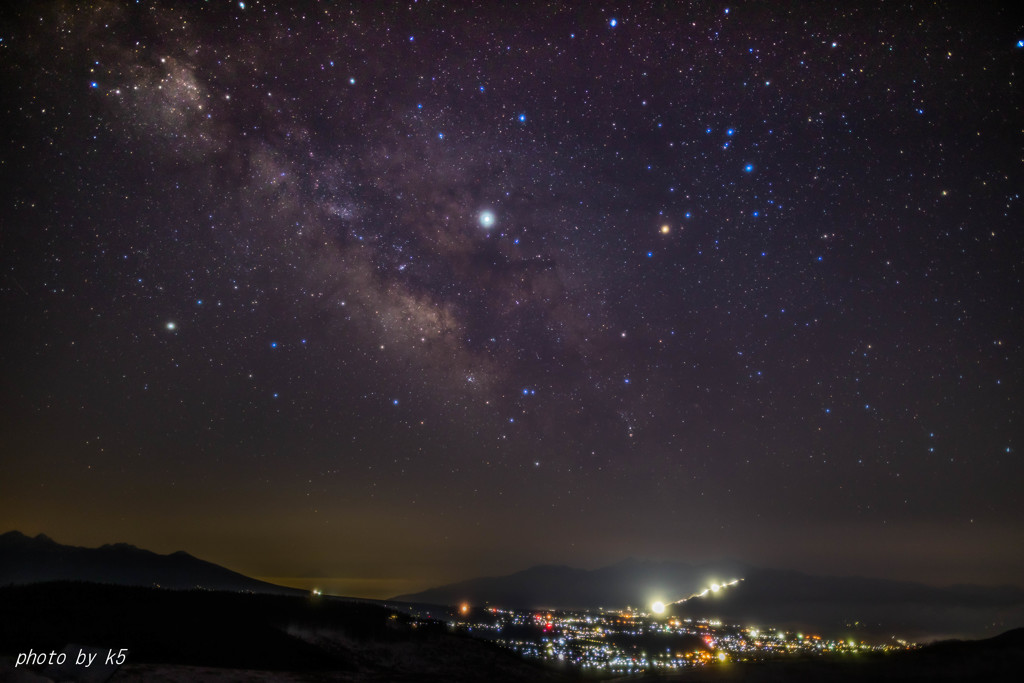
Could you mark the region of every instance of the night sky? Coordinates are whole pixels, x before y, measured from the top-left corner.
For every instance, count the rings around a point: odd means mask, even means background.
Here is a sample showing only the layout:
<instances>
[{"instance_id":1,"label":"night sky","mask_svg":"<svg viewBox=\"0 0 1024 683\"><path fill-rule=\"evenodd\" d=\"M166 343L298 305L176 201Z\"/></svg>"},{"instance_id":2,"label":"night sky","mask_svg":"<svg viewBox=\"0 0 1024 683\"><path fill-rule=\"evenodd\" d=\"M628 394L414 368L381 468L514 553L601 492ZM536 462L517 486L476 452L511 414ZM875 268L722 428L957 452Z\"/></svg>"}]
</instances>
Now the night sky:
<instances>
[{"instance_id":1,"label":"night sky","mask_svg":"<svg viewBox=\"0 0 1024 683\"><path fill-rule=\"evenodd\" d=\"M1022 28L1009 9L970 3L551 4L333 3L322 6L212 1L204 3L19 3L0 11L2 264L0 526L79 545L128 542L164 553L180 549L248 574L373 598L548 562L592 569L632 557L696 562L726 558L817 573L917 579L936 584L1019 582L1024 570L1021 295L1024 273Z\"/></svg>"}]
</instances>

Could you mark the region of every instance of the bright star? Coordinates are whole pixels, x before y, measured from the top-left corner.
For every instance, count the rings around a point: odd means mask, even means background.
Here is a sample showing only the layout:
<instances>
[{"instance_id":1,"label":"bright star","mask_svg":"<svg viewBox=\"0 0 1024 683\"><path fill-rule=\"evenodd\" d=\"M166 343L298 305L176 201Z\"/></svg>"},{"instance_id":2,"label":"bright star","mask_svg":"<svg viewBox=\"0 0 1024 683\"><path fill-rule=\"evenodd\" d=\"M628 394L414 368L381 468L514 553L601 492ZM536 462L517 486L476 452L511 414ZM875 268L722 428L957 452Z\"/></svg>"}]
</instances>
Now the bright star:
<instances>
[{"instance_id":1,"label":"bright star","mask_svg":"<svg viewBox=\"0 0 1024 683\"><path fill-rule=\"evenodd\" d=\"M484 210L479 215L479 222L481 226L486 229L493 227L496 221L496 218L493 212L488 210Z\"/></svg>"},{"instance_id":2,"label":"bright star","mask_svg":"<svg viewBox=\"0 0 1024 683\"><path fill-rule=\"evenodd\" d=\"M175 331L176 329L176 323L172 321L166 323L166 329L169 331Z\"/></svg>"}]
</instances>

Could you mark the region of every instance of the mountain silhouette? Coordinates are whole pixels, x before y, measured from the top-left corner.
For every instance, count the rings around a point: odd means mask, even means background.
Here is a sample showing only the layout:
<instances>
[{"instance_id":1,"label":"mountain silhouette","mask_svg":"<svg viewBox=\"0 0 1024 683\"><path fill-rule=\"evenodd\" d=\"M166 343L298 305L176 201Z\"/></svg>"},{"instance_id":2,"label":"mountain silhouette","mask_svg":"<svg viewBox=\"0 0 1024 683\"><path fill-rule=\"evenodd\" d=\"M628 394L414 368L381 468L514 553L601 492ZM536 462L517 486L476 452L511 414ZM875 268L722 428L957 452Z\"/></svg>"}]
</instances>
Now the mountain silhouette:
<instances>
[{"instance_id":1,"label":"mountain silhouette","mask_svg":"<svg viewBox=\"0 0 1024 683\"><path fill-rule=\"evenodd\" d=\"M31 538L15 530L0 535L0 585L15 585L64 580L173 589L196 589L274 593L298 593L302 592L256 580L180 551L163 555L122 543L110 544L92 548L63 545L42 534Z\"/></svg>"},{"instance_id":2,"label":"mountain silhouette","mask_svg":"<svg viewBox=\"0 0 1024 683\"><path fill-rule=\"evenodd\" d=\"M914 582L852 577L815 576L799 572L759 568L733 561L702 565L629 559L614 565L590 571L564 566L541 565L505 576L477 578L391 598L393 603L410 602L452 605L463 602L512 608L639 608L647 611L655 600L668 604L667 616L719 619L731 623L800 630L843 636L899 637L917 640L958 637L986 637L1024 624L1024 589L1010 586L998 587L963 585L942 588ZM737 584L671 604L702 592L714 583L719 584L741 578Z\"/></svg>"}]
</instances>

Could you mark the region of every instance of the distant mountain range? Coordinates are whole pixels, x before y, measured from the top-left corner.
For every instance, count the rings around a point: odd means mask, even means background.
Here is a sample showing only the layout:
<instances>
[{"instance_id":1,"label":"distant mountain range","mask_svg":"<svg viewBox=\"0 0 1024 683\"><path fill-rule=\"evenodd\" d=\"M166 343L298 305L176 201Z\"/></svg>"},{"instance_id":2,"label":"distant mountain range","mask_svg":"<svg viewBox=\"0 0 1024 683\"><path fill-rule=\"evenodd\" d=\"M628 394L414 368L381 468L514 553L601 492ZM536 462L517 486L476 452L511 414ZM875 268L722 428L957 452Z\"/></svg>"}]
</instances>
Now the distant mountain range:
<instances>
[{"instance_id":1,"label":"distant mountain range","mask_svg":"<svg viewBox=\"0 0 1024 683\"><path fill-rule=\"evenodd\" d=\"M212 563L201 560L181 551L164 555L121 543L92 548L62 545L42 534L31 538L15 530L0 535L0 586L66 580L135 586L160 587L170 589L200 589L285 594L302 592L256 580Z\"/></svg>"},{"instance_id":2,"label":"distant mountain range","mask_svg":"<svg viewBox=\"0 0 1024 683\"><path fill-rule=\"evenodd\" d=\"M518 608L620 608L628 606L645 607L657 600L667 603L700 591L713 582L723 582L743 576L750 568L735 562L696 566L679 563L641 561L631 558L619 563L591 571L556 565L541 565L505 576L478 578L429 589L418 593L397 596L391 600L439 604L456 604L463 601L479 604L485 603Z\"/></svg>"},{"instance_id":3,"label":"distant mountain range","mask_svg":"<svg viewBox=\"0 0 1024 683\"><path fill-rule=\"evenodd\" d=\"M797 572L759 568L737 562L701 565L629 559L601 569L587 570L545 564L505 576L478 578L392 598L387 602L396 606L415 604L452 605L463 603L520 608L634 608L648 611L655 600L667 604L666 616L689 618L716 618L727 622L807 630L829 635L898 636L917 640L945 637L987 637L1024 624L1024 589L1013 587L956 586L939 588L917 583L874 579L813 576ZM90 548L62 545L41 534L33 538L16 531L0 534L0 586L66 580L149 587L297 594L301 591L259 581L182 552L162 555L123 543ZM742 578L737 584L674 604L709 587Z\"/></svg>"},{"instance_id":4,"label":"distant mountain range","mask_svg":"<svg viewBox=\"0 0 1024 683\"><path fill-rule=\"evenodd\" d=\"M1013 587L956 586L939 588L919 583L873 579L812 576L797 572L758 568L735 562L696 566L682 563L630 560L592 571L562 566L540 566L505 576L474 579L392 598L393 603L409 602L443 604L469 603L522 608L622 608L628 606L648 611L655 600L668 604L666 615L695 618L713 618L739 623L811 630L828 634L886 636L922 639L989 636L1024 624L1024 589ZM737 584L676 604L672 603L734 579L742 579Z\"/></svg>"}]
</instances>

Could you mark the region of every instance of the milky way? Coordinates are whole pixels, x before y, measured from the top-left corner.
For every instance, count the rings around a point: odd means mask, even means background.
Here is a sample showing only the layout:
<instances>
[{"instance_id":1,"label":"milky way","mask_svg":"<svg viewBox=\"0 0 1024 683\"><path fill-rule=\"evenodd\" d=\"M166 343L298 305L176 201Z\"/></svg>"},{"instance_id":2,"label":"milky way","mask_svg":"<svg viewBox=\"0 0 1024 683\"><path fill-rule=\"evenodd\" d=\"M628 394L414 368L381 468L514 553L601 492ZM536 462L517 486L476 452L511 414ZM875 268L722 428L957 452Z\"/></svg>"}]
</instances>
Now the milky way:
<instances>
[{"instance_id":1,"label":"milky way","mask_svg":"<svg viewBox=\"0 0 1024 683\"><path fill-rule=\"evenodd\" d=\"M591 567L629 555L698 560L730 555L762 563L933 580L1015 581L1022 567L1020 291L1022 269L1020 27L998 11L918 6L626 5L619 9L535 4L512 8L414 3L382 9L363 3L308 6L222 3L44 3L4 12L0 31L4 84L3 470L2 522L80 544L125 540L165 551L181 547L255 575L394 580L366 594L552 561Z\"/></svg>"}]
</instances>

